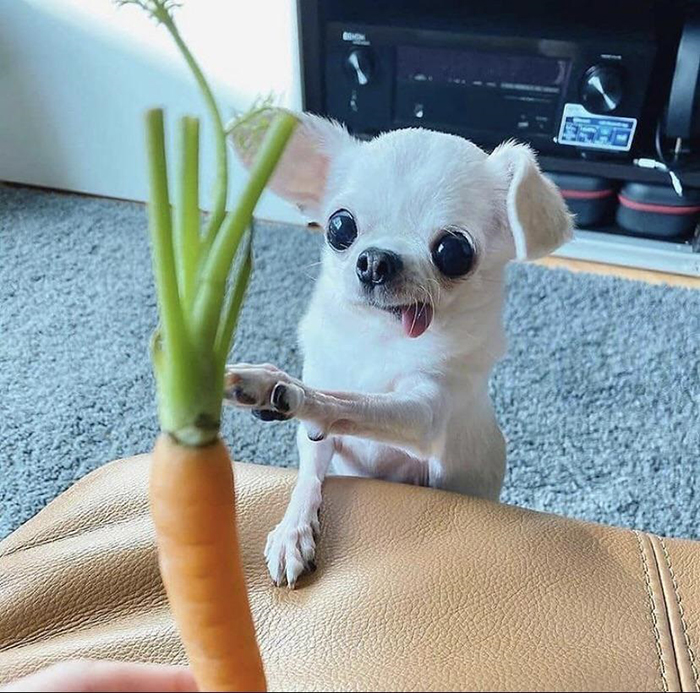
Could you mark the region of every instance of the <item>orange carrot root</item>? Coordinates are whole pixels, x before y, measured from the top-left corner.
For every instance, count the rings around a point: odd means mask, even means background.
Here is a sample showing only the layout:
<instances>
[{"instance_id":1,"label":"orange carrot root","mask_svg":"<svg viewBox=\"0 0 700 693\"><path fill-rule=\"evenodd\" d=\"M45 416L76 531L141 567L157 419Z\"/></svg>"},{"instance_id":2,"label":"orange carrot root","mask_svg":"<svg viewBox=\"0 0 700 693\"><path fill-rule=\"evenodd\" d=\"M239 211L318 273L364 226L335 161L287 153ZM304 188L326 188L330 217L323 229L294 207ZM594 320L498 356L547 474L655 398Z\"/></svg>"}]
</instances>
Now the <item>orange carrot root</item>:
<instances>
[{"instance_id":1,"label":"orange carrot root","mask_svg":"<svg viewBox=\"0 0 700 693\"><path fill-rule=\"evenodd\" d=\"M153 451L150 484L151 511L156 529L161 573L173 614L198 686L203 691L266 691L266 685L262 663L256 640L242 567L235 517L235 501L231 461L225 444L221 441L200 448L181 446L168 434L160 434Z\"/></svg>"}]
</instances>

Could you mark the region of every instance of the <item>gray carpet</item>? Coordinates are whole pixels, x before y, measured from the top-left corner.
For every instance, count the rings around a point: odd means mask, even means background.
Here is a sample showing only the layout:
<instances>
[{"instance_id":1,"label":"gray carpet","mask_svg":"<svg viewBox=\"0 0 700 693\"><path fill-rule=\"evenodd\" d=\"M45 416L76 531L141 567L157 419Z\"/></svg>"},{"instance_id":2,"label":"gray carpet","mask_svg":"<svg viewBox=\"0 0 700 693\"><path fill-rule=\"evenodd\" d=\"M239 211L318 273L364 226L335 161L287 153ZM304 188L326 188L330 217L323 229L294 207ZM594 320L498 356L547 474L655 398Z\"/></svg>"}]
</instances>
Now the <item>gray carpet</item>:
<instances>
[{"instance_id":1,"label":"gray carpet","mask_svg":"<svg viewBox=\"0 0 700 693\"><path fill-rule=\"evenodd\" d=\"M511 268L506 320L511 342L509 356L498 368L491 384L499 417L509 441L509 466L504 497L507 502L602 522L626 525L673 536L700 537L700 358L700 291L656 287L609 278L576 275L532 266L515 266ZM58 493L106 460L147 451L157 431L147 344L156 317L142 205L0 185L0 537L30 517ZM256 269L234 353L239 361L270 361L297 374L301 365L295 341L296 324L307 299L321 238L301 229L259 225L256 248ZM243 413L226 412L225 432L237 459L283 466L295 464L294 423L264 424Z\"/></svg>"}]
</instances>

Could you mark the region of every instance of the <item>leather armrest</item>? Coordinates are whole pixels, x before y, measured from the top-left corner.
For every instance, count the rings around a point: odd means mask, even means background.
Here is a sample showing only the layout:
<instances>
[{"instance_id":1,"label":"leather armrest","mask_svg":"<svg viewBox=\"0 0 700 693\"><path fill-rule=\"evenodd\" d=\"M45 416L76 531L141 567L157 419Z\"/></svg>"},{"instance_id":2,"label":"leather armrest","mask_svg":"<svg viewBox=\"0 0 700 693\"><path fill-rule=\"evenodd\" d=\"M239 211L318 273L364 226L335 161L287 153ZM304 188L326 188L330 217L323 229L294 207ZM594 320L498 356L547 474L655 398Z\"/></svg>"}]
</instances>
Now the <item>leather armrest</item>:
<instances>
[{"instance_id":1,"label":"leather armrest","mask_svg":"<svg viewBox=\"0 0 700 693\"><path fill-rule=\"evenodd\" d=\"M235 465L244 561L255 621L271 690L674 690L697 691L700 638L700 543L660 538L641 533L580 522L444 492L370 480L334 478L326 480L317 572L301 581L296 592L272 587L261 556L266 534L282 516L294 482L295 472L251 465ZM146 499L148 456L116 461L87 476L0 544L0 682L9 680L58 659L80 657L118 658L144 661L183 662L184 656L170 617L159 578Z\"/></svg>"}]
</instances>

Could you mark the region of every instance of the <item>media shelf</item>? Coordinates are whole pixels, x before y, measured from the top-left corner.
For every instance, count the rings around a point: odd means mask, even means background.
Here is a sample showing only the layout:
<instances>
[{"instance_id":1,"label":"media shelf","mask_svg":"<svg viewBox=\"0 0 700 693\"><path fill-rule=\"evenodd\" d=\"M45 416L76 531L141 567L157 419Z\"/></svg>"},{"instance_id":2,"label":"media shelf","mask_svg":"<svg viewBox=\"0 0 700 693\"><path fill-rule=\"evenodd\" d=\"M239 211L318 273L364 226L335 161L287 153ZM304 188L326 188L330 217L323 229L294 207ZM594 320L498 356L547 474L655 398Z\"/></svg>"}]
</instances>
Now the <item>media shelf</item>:
<instances>
[{"instance_id":1,"label":"media shelf","mask_svg":"<svg viewBox=\"0 0 700 693\"><path fill-rule=\"evenodd\" d=\"M700 253L694 252L692 244L656 240L625 235L614 226L605 230L601 229L593 230L577 229L573 240L556 251L554 255L562 257L678 274L700 278Z\"/></svg>"},{"instance_id":2,"label":"media shelf","mask_svg":"<svg viewBox=\"0 0 700 693\"><path fill-rule=\"evenodd\" d=\"M664 184L670 185L669 175L662 171L643 168L627 162L596 161L591 159L554 157L544 155L539 157L541 168L546 171L572 173L584 175L605 177L614 180ZM700 188L700 169L681 174L682 181L685 186L692 188Z\"/></svg>"},{"instance_id":3,"label":"media shelf","mask_svg":"<svg viewBox=\"0 0 700 693\"><path fill-rule=\"evenodd\" d=\"M680 242L638 237L615 225L593 229L576 229L574 240L560 249L554 254L563 257L679 274L700 278L700 244L697 239ZM669 175L665 172L642 168L627 162L598 161L587 159L571 159L540 155L539 160L543 170L551 172L598 176L623 183L628 181L670 185ZM687 188L700 187L700 170L682 174L682 183Z\"/></svg>"}]
</instances>

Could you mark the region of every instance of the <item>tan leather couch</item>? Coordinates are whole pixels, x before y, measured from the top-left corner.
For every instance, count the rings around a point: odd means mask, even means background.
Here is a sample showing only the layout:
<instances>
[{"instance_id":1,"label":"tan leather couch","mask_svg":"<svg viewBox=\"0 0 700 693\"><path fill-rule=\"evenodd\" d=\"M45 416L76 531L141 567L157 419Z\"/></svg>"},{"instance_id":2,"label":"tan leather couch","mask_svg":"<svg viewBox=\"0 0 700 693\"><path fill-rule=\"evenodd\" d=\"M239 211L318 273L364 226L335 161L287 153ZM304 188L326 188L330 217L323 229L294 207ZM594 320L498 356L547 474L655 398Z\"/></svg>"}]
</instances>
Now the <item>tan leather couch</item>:
<instances>
[{"instance_id":1,"label":"tan leather couch","mask_svg":"<svg viewBox=\"0 0 700 693\"><path fill-rule=\"evenodd\" d=\"M332 479L327 482L317 572L300 583L296 592L272 587L261 556L266 533L281 517L294 481L294 472L237 464L236 469L245 564L256 624L271 690L665 690L699 691L700 641L700 544L584 523L440 492L375 481ZM148 457L117 461L86 477L0 545L0 681L5 681L57 659L80 657L118 658L182 663L183 655L161 590L145 496Z\"/></svg>"}]
</instances>

